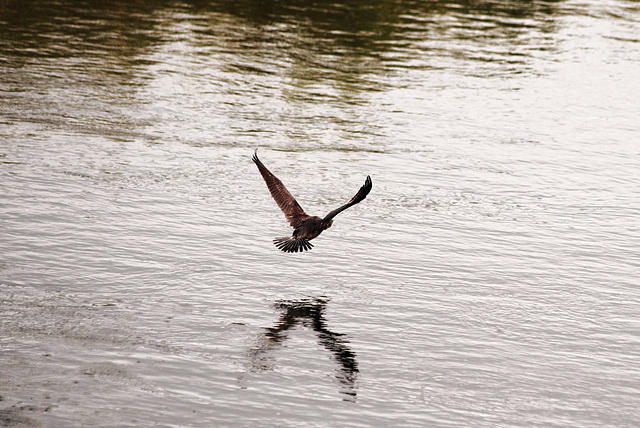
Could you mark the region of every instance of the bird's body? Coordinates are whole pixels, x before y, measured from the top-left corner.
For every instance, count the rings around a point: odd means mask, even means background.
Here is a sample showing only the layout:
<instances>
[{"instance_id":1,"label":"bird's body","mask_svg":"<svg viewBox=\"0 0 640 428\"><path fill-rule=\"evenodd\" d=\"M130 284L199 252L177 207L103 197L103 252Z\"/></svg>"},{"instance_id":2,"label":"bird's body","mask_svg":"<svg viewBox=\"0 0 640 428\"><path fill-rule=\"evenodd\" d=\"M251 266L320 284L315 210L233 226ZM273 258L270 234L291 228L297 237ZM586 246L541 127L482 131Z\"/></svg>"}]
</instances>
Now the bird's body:
<instances>
[{"instance_id":1,"label":"bird's body","mask_svg":"<svg viewBox=\"0 0 640 428\"><path fill-rule=\"evenodd\" d=\"M295 252L309 250L314 246L309 241L317 237L325 230L331 227L334 217L344 210L364 200L371 190L372 186L371 179L368 175L365 183L354 197L346 204L332 211L323 218L307 215L295 199L289 192L280 180L267 169L258 158L256 152L252 158L264 179L272 196L294 230L291 237L277 238L273 241L279 249L285 252Z\"/></svg>"}]
</instances>

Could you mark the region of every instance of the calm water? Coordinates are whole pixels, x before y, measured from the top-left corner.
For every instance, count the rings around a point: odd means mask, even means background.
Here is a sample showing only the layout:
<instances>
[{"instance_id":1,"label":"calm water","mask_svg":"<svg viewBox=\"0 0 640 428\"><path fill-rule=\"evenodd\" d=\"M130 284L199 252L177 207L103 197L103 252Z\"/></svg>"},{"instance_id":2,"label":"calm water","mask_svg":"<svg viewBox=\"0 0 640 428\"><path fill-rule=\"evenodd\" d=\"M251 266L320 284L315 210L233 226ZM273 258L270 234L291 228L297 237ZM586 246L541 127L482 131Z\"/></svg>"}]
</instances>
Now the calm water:
<instances>
[{"instance_id":1,"label":"calm water","mask_svg":"<svg viewBox=\"0 0 640 428\"><path fill-rule=\"evenodd\" d=\"M633 1L344 1L328 4L303 1L86 2L2 0L0 10L0 425L14 427L232 427L238 426L380 427L636 427L640 422L640 143L640 3ZM291 232L250 158L256 147L264 163L281 178L309 214L323 215L350 199L370 174L374 188L367 200L339 215L331 228L314 241L314 250L303 254L281 254L270 241Z\"/></svg>"}]
</instances>

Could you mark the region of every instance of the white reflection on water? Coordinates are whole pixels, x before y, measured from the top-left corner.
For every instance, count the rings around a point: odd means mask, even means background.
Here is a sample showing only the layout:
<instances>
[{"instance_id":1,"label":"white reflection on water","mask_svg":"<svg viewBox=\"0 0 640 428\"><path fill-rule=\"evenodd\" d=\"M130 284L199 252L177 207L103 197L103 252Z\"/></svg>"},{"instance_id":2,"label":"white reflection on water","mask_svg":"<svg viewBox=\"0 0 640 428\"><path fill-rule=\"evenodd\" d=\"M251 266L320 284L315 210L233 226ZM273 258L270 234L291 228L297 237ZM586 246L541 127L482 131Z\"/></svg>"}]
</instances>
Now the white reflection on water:
<instances>
[{"instance_id":1,"label":"white reflection on water","mask_svg":"<svg viewBox=\"0 0 640 428\"><path fill-rule=\"evenodd\" d=\"M249 0L231 4L147 3L67 7L63 2L2 3L0 106L0 285L2 346L0 418L11 426L228 426L232 425L403 426L635 426L639 418L637 277L640 271L637 125L640 65L638 8L634 2L385 2L355 11L344 5L311 6L293 1L265 6ZM250 159L256 146L268 153L271 165L309 211L332 209L350 198L369 173L377 184L367 200L336 219L330 233L319 237L313 252L282 255L270 242L287 226Z\"/></svg>"}]
</instances>

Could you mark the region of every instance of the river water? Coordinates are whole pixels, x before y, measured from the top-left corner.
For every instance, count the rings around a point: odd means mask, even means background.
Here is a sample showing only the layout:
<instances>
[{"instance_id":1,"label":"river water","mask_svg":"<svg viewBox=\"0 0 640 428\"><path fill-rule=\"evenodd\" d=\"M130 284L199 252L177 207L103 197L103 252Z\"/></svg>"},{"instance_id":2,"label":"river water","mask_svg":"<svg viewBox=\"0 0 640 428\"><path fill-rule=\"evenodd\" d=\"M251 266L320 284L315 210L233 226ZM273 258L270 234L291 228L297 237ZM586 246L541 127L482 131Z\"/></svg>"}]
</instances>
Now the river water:
<instances>
[{"instance_id":1,"label":"river water","mask_svg":"<svg viewBox=\"0 0 640 428\"><path fill-rule=\"evenodd\" d=\"M12 427L293 427L637 427L640 422L640 120L640 2L620 0L516 1L233 1L2 1L0 14L0 425ZM366 200L339 215L310 252L289 255L278 251L271 241L291 231L251 160L254 149L310 214L322 216L350 199L370 174L374 188Z\"/></svg>"}]
</instances>

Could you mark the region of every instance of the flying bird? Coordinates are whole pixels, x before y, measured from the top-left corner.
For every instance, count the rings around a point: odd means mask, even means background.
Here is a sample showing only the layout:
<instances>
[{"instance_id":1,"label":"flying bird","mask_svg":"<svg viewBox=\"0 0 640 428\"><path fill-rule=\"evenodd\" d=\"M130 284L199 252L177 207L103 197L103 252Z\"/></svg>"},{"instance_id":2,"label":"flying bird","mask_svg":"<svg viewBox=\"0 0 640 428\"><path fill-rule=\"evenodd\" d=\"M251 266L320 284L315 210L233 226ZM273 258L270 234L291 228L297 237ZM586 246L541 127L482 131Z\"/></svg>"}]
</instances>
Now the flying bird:
<instances>
[{"instance_id":1,"label":"flying bird","mask_svg":"<svg viewBox=\"0 0 640 428\"><path fill-rule=\"evenodd\" d=\"M301 207L296 200L277 177L270 172L259 159L256 151L251 159L257 166L273 198L284 214L289 223L294 229L292 236L288 237L277 238L273 241L277 248L288 253L310 250L313 246L309 241L317 237L325 230L332 226L334 217L346 209L364 200L372 188L372 180L368 175L364 184L349 202L330 212L323 218L308 215Z\"/></svg>"}]
</instances>

